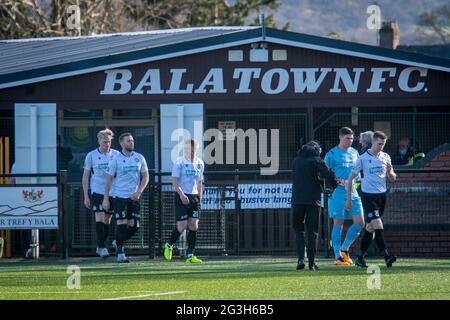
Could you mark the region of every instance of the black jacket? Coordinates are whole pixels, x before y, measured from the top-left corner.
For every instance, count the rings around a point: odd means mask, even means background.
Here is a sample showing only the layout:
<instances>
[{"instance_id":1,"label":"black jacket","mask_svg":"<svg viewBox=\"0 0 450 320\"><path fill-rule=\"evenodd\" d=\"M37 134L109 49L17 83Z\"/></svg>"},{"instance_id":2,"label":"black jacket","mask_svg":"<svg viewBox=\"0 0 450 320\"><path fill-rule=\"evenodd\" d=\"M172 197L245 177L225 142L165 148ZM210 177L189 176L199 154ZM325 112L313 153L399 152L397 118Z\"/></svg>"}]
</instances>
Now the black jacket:
<instances>
[{"instance_id":1,"label":"black jacket","mask_svg":"<svg viewBox=\"0 0 450 320\"><path fill-rule=\"evenodd\" d=\"M405 155L401 155L399 151L397 149L396 155L395 153L392 159L392 164L395 165L404 165L408 164L409 160L414 156L414 151L410 146L407 150L407 152Z\"/></svg>"},{"instance_id":2,"label":"black jacket","mask_svg":"<svg viewBox=\"0 0 450 320\"><path fill-rule=\"evenodd\" d=\"M325 163L320 157L320 151L312 146L304 145L298 152L293 164L293 180L292 203L293 205L300 204L307 204L319 206L321 202L322 182L319 177L326 179L332 188L337 188L337 180L334 172L327 167Z\"/></svg>"}]
</instances>

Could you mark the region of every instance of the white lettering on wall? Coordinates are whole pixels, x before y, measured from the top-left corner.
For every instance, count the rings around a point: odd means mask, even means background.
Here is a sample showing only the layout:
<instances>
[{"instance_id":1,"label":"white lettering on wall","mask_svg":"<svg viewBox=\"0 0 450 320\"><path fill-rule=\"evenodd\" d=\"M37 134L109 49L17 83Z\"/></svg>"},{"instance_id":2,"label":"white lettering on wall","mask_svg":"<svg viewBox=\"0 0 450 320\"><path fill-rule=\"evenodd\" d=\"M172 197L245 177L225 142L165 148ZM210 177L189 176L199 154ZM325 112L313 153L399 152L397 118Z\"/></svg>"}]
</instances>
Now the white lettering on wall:
<instances>
[{"instance_id":1,"label":"white lettering on wall","mask_svg":"<svg viewBox=\"0 0 450 320\"><path fill-rule=\"evenodd\" d=\"M388 72L389 73L389 77L394 77L396 73L396 68L371 68L372 73L372 77L371 86L365 91L371 93L382 92L381 86L380 88L381 83L386 81L386 78L382 76L384 72Z\"/></svg>"},{"instance_id":2,"label":"white lettering on wall","mask_svg":"<svg viewBox=\"0 0 450 320\"><path fill-rule=\"evenodd\" d=\"M223 70L220 68L211 68L209 72L205 77L199 88L195 90L195 93L206 93L206 87L208 86L212 86L212 89L208 92L211 93L225 93L228 91L224 88L223 79Z\"/></svg>"},{"instance_id":3,"label":"white lettering on wall","mask_svg":"<svg viewBox=\"0 0 450 320\"><path fill-rule=\"evenodd\" d=\"M132 78L132 74L130 70L126 69L117 69L115 70L106 70L105 72L107 76L106 77L104 88L100 93L101 95L120 94L125 94L129 92L131 88L130 79ZM116 83L120 87L116 90L114 90Z\"/></svg>"},{"instance_id":4,"label":"white lettering on wall","mask_svg":"<svg viewBox=\"0 0 450 320\"><path fill-rule=\"evenodd\" d=\"M289 83L289 76L288 72L284 69L280 68L276 68L272 69L269 69L264 75L261 82L261 87L263 91L264 92L268 94L277 94L283 92L287 87ZM278 82L277 86L273 89L272 88L272 81L275 74L278 74Z\"/></svg>"},{"instance_id":5,"label":"white lettering on wall","mask_svg":"<svg viewBox=\"0 0 450 320\"><path fill-rule=\"evenodd\" d=\"M333 70L330 68L320 68L320 73L318 79L316 79L316 74L319 70L318 68L291 68L290 70L294 75L294 89L295 93L302 93L306 90L308 93L312 93L316 92L327 74Z\"/></svg>"},{"instance_id":6,"label":"white lettering on wall","mask_svg":"<svg viewBox=\"0 0 450 320\"><path fill-rule=\"evenodd\" d=\"M345 88L346 92L357 92L358 87L361 73L364 71L364 68L353 68L353 73L354 71L355 75L353 82L347 68L335 68L332 70L334 70L336 74L335 78L334 87L328 92L337 93L341 92L341 89L339 87L340 80L343 83Z\"/></svg>"},{"instance_id":7,"label":"white lettering on wall","mask_svg":"<svg viewBox=\"0 0 450 320\"><path fill-rule=\"evenodd\" d=\"M250 82L252 78L254 79L258 79L260 75L261 69L259 68L236 68L234 71L233 75L233 79L240 79L239 86L239 88L235 90L235 93L251 93Z\"/></svg>"},{"instance_id":8,"label":"white lettering on wall","mask_svg":"<svg viewBox=\"0 0 450 320\"><path fill-rule=\"evenodd\" d=\"M185 89L181 89L181 82L183 74L186 73L186 68L182 69L172 69L170 70L172 77L171 76L170 88L165 92L168 94L192 94L193 90L193 84L189 83L186 87Z\"/></svg>"},{"instance_id":9,"label":"white lettering on wall","mask_svg":"<svg viewBox=\"0 0 450 320\"><path fill-rule=\"evenodd\" d=\"M259 68L235 68L232 73L232 79L225 81L223 68L211 68L197 83L192 80L186 82L185 78L192 79L188 74L194 72L186 68L174 68L169 70L168 81L163 84L161 83L161 69L148 69L141 78L133 78L132 72L127 69L105 70L106 77L103 89L99 95L122 95L130 93L134 95L153 94L204 94L227 93L229 89L235 94L249 94L259 91L268 95L275 95L280 94L291 88L295 94L320 93L338 94L342 92L349 93L365 92L373 94L382 92L393 93L398 89L402 92L413 93L423 91L428 92L426 85L426 78L428 74L428 69L417 67L406 67L397 71L397 67L375 67L367 69L361 67L349 68L273 68L266 70ZM361 88L362 83L367 87Z\"/></svg>"},{"instance_id":10,"label":"white lettering on wall","mask_svg":"<svg viewBox=\"0 0 450 320\"><path fill-rule=\"evenodd\" d=\"M401 72L399 76L398 84L400 89L406 92L416 92L421 91L424 87L425 83L421 81L417 82L417 83L414 87L410 87L408 83L412 72L416 71L419 72L421 77L426 77L427 75L428 69L415 67L408 67L401 71Z\"/></svg>"},{"instance_id":11,"label":"white lettering on wall","mask_svg":"<svg viewBox=\"0 0 450 320\"><path fill-rule=\"evenodd\" d=\"M146 90L146 94L161 94L165 92L161 89L160 73L159 69L148 69L144 76L142 78L136 89L131 92L133 94L143 94L143 88L146 87L150 87L150 90Z\"/></svg>"}]
</instances>

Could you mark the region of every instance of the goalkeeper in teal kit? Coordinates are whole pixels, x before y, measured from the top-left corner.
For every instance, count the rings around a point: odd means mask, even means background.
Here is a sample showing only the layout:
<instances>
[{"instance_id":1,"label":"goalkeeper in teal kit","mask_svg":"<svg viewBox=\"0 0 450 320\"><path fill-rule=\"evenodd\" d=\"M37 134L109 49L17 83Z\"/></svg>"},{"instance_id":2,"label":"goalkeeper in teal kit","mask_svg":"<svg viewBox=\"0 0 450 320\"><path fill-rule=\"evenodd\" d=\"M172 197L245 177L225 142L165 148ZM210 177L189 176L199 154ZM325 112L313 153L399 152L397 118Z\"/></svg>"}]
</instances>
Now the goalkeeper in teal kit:
<instances>
[{"instance_id":1,"label":"goalkeeper in teal kit","mask_svg":"<svg viewBox=\"0 0 450 320\"><path fill-rule=\"evenodd\" d=\"M345 209L347 192L347 180L359 156L358 151L351 147L354 137L354 133L350 128L344 127L339 130L339 145L330 150L325 157L325 162L330 169L334 171L339 181L339 185L330 196L328 202L328 207L329 217L333 219L332 239L333 249L335 256L335 265L345 266L349 266L354 263L350 258L348 252L351 245L358 237L364 225L363 209L361 199L354 187L351 197L352 203L352 210L348 211ZM348 230L344 241L342 243L342 231L345 219L350 219L354 222Z\"/></svg>"}]
</instances>

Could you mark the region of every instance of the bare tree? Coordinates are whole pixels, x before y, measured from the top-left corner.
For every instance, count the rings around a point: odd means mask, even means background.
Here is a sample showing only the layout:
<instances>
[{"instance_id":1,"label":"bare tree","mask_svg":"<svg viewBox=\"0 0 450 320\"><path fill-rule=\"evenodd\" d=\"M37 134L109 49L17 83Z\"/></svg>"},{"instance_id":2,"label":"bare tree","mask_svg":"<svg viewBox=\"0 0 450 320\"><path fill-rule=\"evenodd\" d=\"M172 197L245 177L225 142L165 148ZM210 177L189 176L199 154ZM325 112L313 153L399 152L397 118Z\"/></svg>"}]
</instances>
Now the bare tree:
<instances>
[{"instance_id":1,"label":"bare tree","mask_svg":"<svg viewBox=\"0 0 450 320\"><path fill-rule=\"evenodd\" d=\"M279 5L278 0L237 0L232 4L225 0L0 0L0 39L58 36L69 36L99 34L141 30L198 26L225 25L258 25L258 13L266 12L266 26L275 26L272 13ZM71 28L67 22L70 17L67 9L72 5L77 5L80 10L81 19L79 28ZM287 23L284 28L288 27Z\"/></svg>"},{"instance_id":2,"label":"bare tree","mask_svg":"<svg viewBox=\"0 0 450 320\"><path fill-rule=\"evenodd\" d=\"M132 20L123 18L123 2L115 0L85 0L81 1L57 0L1 0L0 13L0 38L5 39L35 37L63 36L87 35L123 31L130 31L138 27ZM70 28L67 23L70 16L67 10L72 5L78 5L80 12L80 28Z\"/></svg>"},{"instance_id":3,"label":"bare tree","mask_svg":"<svg viewBox=\"0 0 450 320\"><path fill-rule=\"evenodd\" d=\"M419 16L419 26L418 31L422 33L429 33L437 35L441 44L446 44L450 43L450 5L444 5L434 10L423 13Z\"/></svg>"},{"instance_id":4,"label":"bare tree","mask_svg":"<svg viewBox=\"0 0 450 320\"><path fill-rule=\"evenodd\" d=\"M280 5L277 0L237 0L233 5L225 0L136 0L125 3L125 13L140 24L144 29L163 28L170 28L223 25L226 26L259 25L258 14L263 12L267 13L266 22L266 26L276 27L271 12L277 9Z\"/></svg>"}]
</instances>

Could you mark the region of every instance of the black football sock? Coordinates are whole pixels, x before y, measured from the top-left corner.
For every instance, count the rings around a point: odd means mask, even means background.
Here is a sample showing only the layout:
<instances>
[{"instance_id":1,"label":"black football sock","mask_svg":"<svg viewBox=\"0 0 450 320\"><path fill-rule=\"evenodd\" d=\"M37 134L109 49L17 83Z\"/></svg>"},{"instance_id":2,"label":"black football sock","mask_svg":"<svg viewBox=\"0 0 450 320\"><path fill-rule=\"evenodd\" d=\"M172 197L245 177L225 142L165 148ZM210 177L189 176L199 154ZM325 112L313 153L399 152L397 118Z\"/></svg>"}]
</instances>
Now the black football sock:
<instances>
[{"instance_id":1,"label":"black football sock","mask_svg":"<svg viewBox=\"0 0 450 320\"><path fill-rule=\"evenodd\" d=\"M173 230L169 241L168 240L169 245L174 245L177 241L179 238L181 234L178 230L176 226Z\"/></svg>"},{"instance_id":2,"label":"black football sock","mask_svg":"<svg viewBox=\"0 0 450 320\"><path fill-rule=\"evenodd\" d=\"M104 238L103 236L104 241L105 243L109 235L110 225L105 223L104 226Z\"/></svg>"},{"instance_id":3,"label":"black football sock","mask_svg":"<svg viewBox=\"0 0 450 320\"><path fill-rule=\"evenodd\" d=\"M103 248L105 247L104 238L104 223L102 222L96 222L96 227L97 241L97 245L99 248Z\"/></svg>"},{"instance_id":4,"label":"black football sock","mask_svg":"<svg viewBox=\"0 0 450 320\"><path fill-rule=\"evenodd\" d=\"M126 239L127 231L127 225L125 224L119 224L121 225L117 225L116 239L117 247L117 253L119 254L123 253L123 246Z\"/></svg>"},{"instance_id":5,"label":"black football sock","mask_svg":"<svg viewBox=\"0 0 450 320\"><path fill-rule=\"evenodd\" d=\"M378 230L375 230L375 240L379 249L383 254L385 257L389 255L387 250L383 232L382 228Z\"/></svg>"},{"instance_id":6,"label":"black football sock","mask_svg":"<svg viewBox=\"0 0 450 320\"><path fill-rule=\"evenodd\" d=\"M359 257L364 257L371 243L373 237L373 233L371 233L366 230L365 229L361 242Z\"/></svg>"},{"instance_id":7,"label":"black football sock","mask_svg":"<svg viewBox=\"0 0 450 320\"><path fill-rule=\"evenodd\" d=\"M128 226L126 235L126 239L124 240L128 240L131 239L134 235L135 234L136 234L139 229L138 227L134 226L132 227Z\"/></svg>"},{"instance_id":8,"label":"black football sock","mask_svg":"<svg viewBox=\"0 0 450 320\"><path fill-rule=\"evenodd\" d=\"M187 255L193 255L195 248L197 233L197 231L190 230L188 231L187 240L188 244Z\"/></svg>"}]
</instances>

